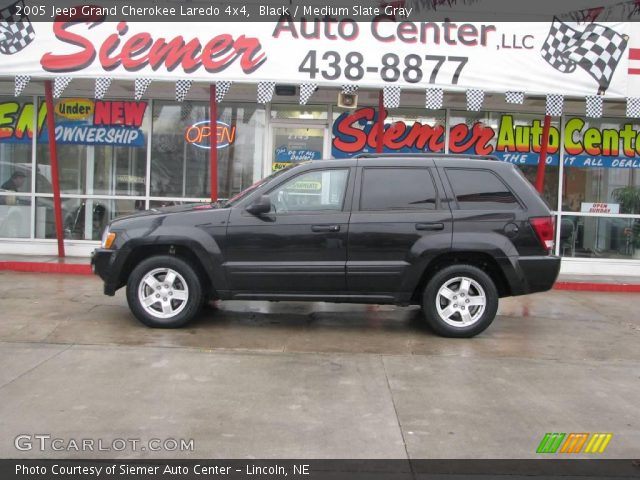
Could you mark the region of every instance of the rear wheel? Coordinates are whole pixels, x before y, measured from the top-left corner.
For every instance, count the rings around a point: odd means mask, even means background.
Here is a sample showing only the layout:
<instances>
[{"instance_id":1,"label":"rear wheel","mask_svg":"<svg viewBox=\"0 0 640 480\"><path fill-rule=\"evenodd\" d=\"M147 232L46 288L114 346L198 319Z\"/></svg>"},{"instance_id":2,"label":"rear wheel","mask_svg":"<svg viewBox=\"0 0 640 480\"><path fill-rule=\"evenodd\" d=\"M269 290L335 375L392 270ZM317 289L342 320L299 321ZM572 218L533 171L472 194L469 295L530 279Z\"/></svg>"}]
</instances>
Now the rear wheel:
<instances>
[{"instance_id":1,"label":"rear wheel","mask_svg":"<svg viewBox=\"0 0 640 480\"><path fill-rule=\"evenodd\" d=\"M182 326L194 318L202 306L203 298L201 282L193 267L187 262L174 256L164 255L147 258L135 267L129 278L127 286L127 298L130 309L139 320L147 326L161 328L174 328Z\"/></svg>"},{"instance_id":2,"label":"rear wheel","mask_svg":"<svg viewBox=\"0 0 640 480\"><path fill-rule=\"evenodd\" d=\"M453 265L438 271L428 283L423 296L423 309L427 322L435 332L442 336L463 338L475 336L485 330L493 321L497 312L499 298L495 284L489 275L482 270L472 265Z\"/></svg>"}]
</instances>

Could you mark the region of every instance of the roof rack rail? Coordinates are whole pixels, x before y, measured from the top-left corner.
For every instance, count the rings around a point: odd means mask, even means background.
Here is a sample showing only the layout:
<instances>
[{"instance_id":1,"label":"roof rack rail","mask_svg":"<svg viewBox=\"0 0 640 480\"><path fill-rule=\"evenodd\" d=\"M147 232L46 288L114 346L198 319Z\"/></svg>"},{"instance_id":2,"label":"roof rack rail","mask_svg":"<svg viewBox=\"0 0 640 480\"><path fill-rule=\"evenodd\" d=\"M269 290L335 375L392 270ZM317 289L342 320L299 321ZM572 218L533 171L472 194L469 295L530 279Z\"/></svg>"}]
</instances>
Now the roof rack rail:
<instances>
[{"instance_id":1,"label":"roof rack rail","mask_svg":"<svg viewBox=\"0 0 640 480\"><path fill-rule=\"evenodd\" d=\"M425 152L423 153L363 153L352 156L357 159L376 158L395 158L393 157L402 158L449 158L472 159L499 160L495 155L475 155L455 154L435 153Z\"/></svg>"}]
</instances>

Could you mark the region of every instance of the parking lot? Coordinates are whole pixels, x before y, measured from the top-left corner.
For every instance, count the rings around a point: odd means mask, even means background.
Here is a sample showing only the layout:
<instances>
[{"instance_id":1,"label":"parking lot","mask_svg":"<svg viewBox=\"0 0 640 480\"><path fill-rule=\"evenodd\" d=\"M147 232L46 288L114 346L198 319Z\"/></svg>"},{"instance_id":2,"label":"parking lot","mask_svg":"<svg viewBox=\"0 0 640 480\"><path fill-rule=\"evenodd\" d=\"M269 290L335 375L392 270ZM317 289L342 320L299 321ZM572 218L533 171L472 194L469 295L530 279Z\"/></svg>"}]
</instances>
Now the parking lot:
<instances>
[{"instance_id":1,"label":"parking lot","mask_svg":"<svg viewBox=\"0 0 640 480\"><path fill-rule=\"evenodd\" d=\"M532 458L545 432L611 432L614 436L603 456L607 458L637 458L640 441L640 294L554 291L525 297L502 299L497 321L483 334L473 339L457 340L437 337L424 326L419 309L388 306L250 302L222 302L205 310L193 324L181 330L154 330L141 326L130 313L122 290L114 297L103 297L101 281L92 276L0 272L3 295L0 299L0 404L4 405L0 423L0 455L5 458L48 457L100 458L127 457L158 458L195 456L205 458ZM41 434L64 439L193 439L194 451L103 451L98 452L19 450L14 446L16 436Z\"/></svg>"}]
</instances>

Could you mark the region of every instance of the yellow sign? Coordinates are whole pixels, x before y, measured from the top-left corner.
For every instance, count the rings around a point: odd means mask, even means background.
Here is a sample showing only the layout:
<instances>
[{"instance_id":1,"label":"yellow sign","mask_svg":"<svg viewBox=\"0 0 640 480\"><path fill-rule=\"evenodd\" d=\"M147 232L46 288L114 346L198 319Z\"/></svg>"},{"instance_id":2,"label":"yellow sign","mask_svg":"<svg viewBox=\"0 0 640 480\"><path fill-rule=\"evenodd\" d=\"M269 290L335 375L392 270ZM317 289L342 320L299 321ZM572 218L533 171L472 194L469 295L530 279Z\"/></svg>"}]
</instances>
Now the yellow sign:
<instances>
[{"instance_id":1,"label":"yellow sign","mask_svg":"<svg viewBox=\"0 0 640 480\"><path fill-rule=\"evenodd\" d=\"M58 102L55 108L56 114L71 120L80 120L85 119L93 115L94 109L94 103L92 100L84 98L71 98L69 99L64 99Z\"/></svg>"},{"instance_id":2,"label":"yellow sign","mask_svg":"<svg viewBox=\"0 0 640 480\"><path fill-rule=\"evenodd\" d=\"M291 165L291 162L274 162L272 165L272 170L275 171L280 170L287 167Z\"/></svg>"}]
</instances>

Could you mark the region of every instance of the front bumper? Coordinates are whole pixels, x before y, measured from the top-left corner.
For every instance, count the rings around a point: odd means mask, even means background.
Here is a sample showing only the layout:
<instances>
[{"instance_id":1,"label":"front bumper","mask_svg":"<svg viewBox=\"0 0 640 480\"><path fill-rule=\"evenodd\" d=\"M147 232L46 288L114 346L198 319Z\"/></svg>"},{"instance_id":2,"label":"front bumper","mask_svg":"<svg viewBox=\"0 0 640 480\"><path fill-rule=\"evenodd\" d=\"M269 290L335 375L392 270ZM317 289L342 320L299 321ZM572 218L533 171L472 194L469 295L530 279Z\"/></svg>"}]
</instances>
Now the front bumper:
<instances>
[{"instance_id":1,"label":"front bumper","mask_svg":"<svg viewBox=\"0 0 640 480\"><path fill-rule=\"evenodd\" d=\"M526 284L526 294L547 291L551 289L556 281L560 271L561 259L559 256L541 256L537 257L520 257L518 261L519 267Z\"/></svg>"},{"instance_id":2,"label":"front bumper","mask_svg":"<svg viewBox=\"0 0 640 480\"><path fill-rule=\"evenodd\" d=\"M93 251L91 257L91 265L93 273L97 274L104 282L104 294L106 295L113 296L119 287L119 279L118 271L115 267L117 255L117 251L99 248Z\"/></svg>"}]
</instances>

